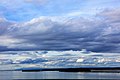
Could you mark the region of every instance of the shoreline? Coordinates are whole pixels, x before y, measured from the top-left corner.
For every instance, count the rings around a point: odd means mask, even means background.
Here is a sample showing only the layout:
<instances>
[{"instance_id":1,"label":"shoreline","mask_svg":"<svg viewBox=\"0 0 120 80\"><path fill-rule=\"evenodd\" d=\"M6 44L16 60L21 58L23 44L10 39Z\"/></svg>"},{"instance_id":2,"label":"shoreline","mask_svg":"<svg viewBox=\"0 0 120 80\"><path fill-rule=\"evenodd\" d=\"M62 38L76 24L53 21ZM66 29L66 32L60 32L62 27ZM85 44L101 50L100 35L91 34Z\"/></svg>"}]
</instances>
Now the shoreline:
<instances>
[{"instance_id":1,"label":"shoreline","mask_svg":"<svg viewBox=\"0 0 120 80\"><path fill-rule=\"evenodd\" d=\"M66 72L111 72L120 73L120 67L91 67L93 68L89 67L85 68L81 67L83 68L27 68L19 69L19 71L26 72L35 72L48 71L53 71Z\"/></svg>"}]
</instances>

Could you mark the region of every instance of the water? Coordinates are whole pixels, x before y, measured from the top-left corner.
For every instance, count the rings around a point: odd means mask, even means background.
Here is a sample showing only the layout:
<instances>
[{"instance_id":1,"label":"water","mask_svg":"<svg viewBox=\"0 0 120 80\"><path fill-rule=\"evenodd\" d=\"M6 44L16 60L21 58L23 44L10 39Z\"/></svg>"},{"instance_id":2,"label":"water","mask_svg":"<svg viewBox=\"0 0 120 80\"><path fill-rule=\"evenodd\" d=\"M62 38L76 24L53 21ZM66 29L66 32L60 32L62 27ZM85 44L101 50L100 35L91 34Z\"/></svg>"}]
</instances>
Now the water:
<instances>
[{"instance_id":1,"label":"water","mask_svg":"<svg viewBox=\"0 0 120 80\"><path fill-rule=\"evenodd\" d=\"M89 72L61 72L53 71L39 72L29 72L15 71L0 71L0 79L120 79L120 73L96 73L94 72L95 73Z\"/></svg>"}]
</instances>

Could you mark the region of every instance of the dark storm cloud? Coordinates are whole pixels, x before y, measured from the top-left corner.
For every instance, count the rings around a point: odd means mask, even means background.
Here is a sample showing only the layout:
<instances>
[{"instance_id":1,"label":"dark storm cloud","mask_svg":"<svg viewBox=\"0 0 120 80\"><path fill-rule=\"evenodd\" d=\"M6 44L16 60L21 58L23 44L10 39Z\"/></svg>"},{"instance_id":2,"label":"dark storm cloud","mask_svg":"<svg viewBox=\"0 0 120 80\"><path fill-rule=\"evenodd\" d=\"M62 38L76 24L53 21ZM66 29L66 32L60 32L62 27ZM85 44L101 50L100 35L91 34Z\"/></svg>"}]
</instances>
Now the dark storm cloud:
<instances>
[{"instance_id":1,"label":"dark storm cloud","mask_svg":"<svg viewBox=\"0 0 120 80\"><path fill-rule=\"evenodd\" d=\"M11 22L3 21L3 23L7 23L12 24L12 25L4 29L1 27L0 33L4 33L1 31L5 31L4 34L4 35L8 35L4 38L5 40L3 41L4 40L0 40L1 44L0 43L0 46L5 46L7 47L6 51L8 49L31 50L40 49L45 50L80 50L83 48L85 48L92 51L99 52L120 52L120 37L119 39L120 33L120 19L119 15L120 10L118 9L113 9L109 10L105 10L96 15L96 17L92 19L78 18L71 18L73 19L63 17L59 18L60 17L42 17L33 19L30 21L22 23L14 23L14 24ZM2 26L9 26L6 24L0 24ZM4 42L4 41L8 42L3 44L1 43Z\"/></svg>"}]
</instances>

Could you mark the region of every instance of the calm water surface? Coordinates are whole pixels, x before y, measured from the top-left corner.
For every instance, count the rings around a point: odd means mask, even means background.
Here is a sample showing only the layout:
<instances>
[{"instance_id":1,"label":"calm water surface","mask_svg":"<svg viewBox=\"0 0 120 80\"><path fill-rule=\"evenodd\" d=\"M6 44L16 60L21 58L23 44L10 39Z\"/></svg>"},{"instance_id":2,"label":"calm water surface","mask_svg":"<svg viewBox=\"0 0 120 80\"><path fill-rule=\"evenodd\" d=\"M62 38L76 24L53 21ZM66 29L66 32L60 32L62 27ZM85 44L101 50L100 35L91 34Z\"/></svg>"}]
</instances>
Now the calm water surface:
<instances>
[{"instance_id":1,"label":"calm water surface","mask_svg":"<svg viewBox=\"0 0 120 80\"><path fill-rule=\"evenodd\" d=\"M76 72L78 73L72 72L61 72L53 71L39 72L28 72L14 71L0 71L0 79L120 79L120 73L96 73L86 72L88 73L84 72Z\"/></svg>"}]
</instances>

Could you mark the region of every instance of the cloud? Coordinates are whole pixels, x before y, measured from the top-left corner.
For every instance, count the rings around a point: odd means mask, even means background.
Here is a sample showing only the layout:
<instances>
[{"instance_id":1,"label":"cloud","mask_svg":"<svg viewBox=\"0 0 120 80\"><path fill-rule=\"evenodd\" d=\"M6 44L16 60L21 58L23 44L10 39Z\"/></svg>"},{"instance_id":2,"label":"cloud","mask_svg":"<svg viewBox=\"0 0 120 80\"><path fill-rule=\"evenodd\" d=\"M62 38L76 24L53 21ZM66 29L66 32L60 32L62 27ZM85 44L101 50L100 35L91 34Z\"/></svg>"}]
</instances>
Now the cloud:
<instances>
[{"instance_id":1,"label":"cloud","mask_svg":"<svg viewBox=\"0 0 120 80\"><path fill-rule=\"evenodd\" d=\"M115 53L109 53L109 55L104 53L97 53L91 52L88 54L86 54L82 51L75 51L69 50L71 51L48 51L44 53L44 51L15 51L6 52L2 52L2 54L0 54L0 64L17 64L18 65L13 65L12 68L13 69L21 69L34 67L35 68L47 66L45 67L74 67L85 66L83 67L88 66L86 67L91 66L108 66L110 67L115 66L119 66L120 64L120 58L119 53L113 54ZM9 67L7 68L6 68L3 66L1 66L0 70L5 69L3 70L7 69L8 71ZM11 66L10 69L11 71Z\"/></svg>"},{"instance_id":2,"label":"cloud","mask_svg":"<svg viewBox=\"0 0 120 80\"><path fill-rule=\"evenodd\" d=\"M120 9L118 8L114 8L116 9L106 9L100 13L98 14L103 17L108 21L106 22L118 22L119 21Z\"/></svg>"},{"instance_id":3,"label":"cloud","mask_svg":"<svg viewBox=\"0 0 120 80\"><path fill-rule=\"evenodd\" d=\"M13 22L11 22L2 17L0 17L0 35L4 34L10 26L13 26L11 25L15 23Z\"/></svg>"},{"instance_id":4,"label":"cloud","mask_svg":"<svg viewBox=\"0 0 120 80\"><path fill-rule=\"evenodd\" d=\"M1 38L1 42L0 47L4 46L8 49L30 50L72 50L80 50L83 48L85 48L91 51L100 52L120 52L119 48L120 46L120 37L119 39L120 32L119 19L119 14L118 14L120 10L118 9L105 10L99 13L94 17L93 18L75 17L55 16L42 16L38 18L35 18L29 21L19 23L15 22L11 22L1 18L0 21L1 21L0 28L1 28L0 32L2 36L0 38ZM5 29L1 29L4 28L1 26L5 26ZM7 34L7 38L6 36Z\"/></svg>"},{"instance_id":5,"label":"cloud","mask_svg":"<svg viewBox=\"0 0 120 80\"><path fill-rule=\"evenodd\" d=\"M83 48L85 48L89 49L89 46L92 46L92 44L88 44L87 42L93 42L96 37L97 36L99 35L98 30L99 32L103 29L99 28L99 26L101 23L96 21L96 22L88 20L82 18L76 19L69 19L69 18L65 20L61 23L58 21L53 20L56 18L52 17L48 18L42 17L42 18L40 17L27 22L21 24L17 24L17 25L11 27L9 34L15 36L17 38L24 39L27 41L23 43L26 43L33 44L37 46L39 46L35 48L41 49L54 50L61 50L70 49L79 50ZM95 29L96 27L96 31Z\"/></svg>"},{"instance_id":6,"label":"cloud","mask_svg":"<svg viewBox=\"0 0 120 80\"><path fill-rule=\"evenodd\" d=\"M13 44L22 42L22 40L13 38L9 36L0 36L0 46L8 46L8 47L12 45Z\"/></svg>"},{"instance_id":7,"label":"cloud","mask_svg":"<svg viewBox=\"0 0 120 80\"><path fill-rule=\"evenodd\" d=\"M100 13L99 15L103 17L104 19L105 17L105 21L108 27L105 28L105 30L103 34L107 35L110 34L120 34L120 9L119 8L117 9L107 9Z\"/></svg>"}]
</instances>

